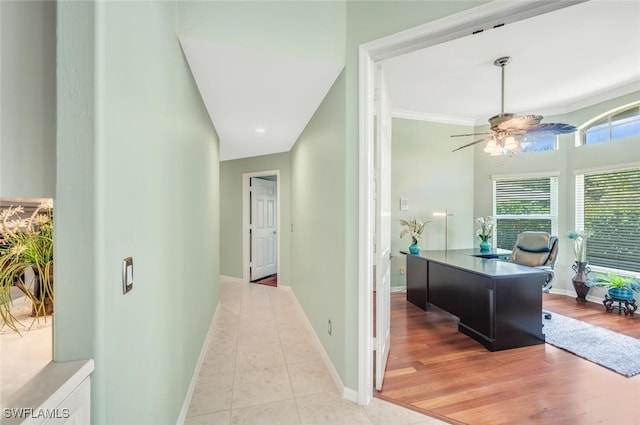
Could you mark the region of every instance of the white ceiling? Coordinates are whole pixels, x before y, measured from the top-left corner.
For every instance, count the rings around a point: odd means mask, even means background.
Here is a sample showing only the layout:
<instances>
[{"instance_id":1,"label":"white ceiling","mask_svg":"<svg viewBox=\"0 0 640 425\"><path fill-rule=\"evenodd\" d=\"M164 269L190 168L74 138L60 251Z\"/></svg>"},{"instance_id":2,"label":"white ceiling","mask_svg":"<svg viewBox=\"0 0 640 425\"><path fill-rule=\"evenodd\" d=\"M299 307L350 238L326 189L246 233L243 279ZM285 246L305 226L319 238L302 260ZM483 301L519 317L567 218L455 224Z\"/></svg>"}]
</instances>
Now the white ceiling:
<instances>
[{"instance_id":1,"label":"white ceiling","mask_svg":"<svg viewBox=\"0 0 640 425\"><path fill-rule=\"evenodd\" d=\"M494 59L511 55L512 61L505 69L505 111L521 115L530 113L552 115L568 112L624 94L640 90L640 0L593 0L386 60L384 65L391 97L394 115L470 125L487 123L488 118L500 112L500 68L493 65ZM343 65L251 49L180 36L180 41L208 112L220 138L220 160L227 160L290 151L342 69ZM256 133L257 128L265 129L265 133Z\"/></svg>"},{"instance_id":2,"label":"white ceiling","mask_svg":"<svg viewBox=\"0 0 640 425\"><path fill-rule=\"evenodd\" d=\"M344 65L239 47L227 44L180 36L180 42L205 105L220 139L220 160L228 160L289 151L295 143L342 70Z\"/></svg>"},{"instance_id":3,"label":"white ceiling","mask_svg":"<svg viewBox=\"0 0 640 425\"><path fill-rule=\"evenodd\" d=\"M640 90L640 0L611 1L594 0L424 49L385 61L384 66L395 116L411 116L438 121L467 124L486 124L488 118L500 112L501 69L492 63L501 56L511 56L512 61L505 69L505 111L521 115L529 113L548 115L564 113L630 92Z\"/></svg>"}]
</instances>

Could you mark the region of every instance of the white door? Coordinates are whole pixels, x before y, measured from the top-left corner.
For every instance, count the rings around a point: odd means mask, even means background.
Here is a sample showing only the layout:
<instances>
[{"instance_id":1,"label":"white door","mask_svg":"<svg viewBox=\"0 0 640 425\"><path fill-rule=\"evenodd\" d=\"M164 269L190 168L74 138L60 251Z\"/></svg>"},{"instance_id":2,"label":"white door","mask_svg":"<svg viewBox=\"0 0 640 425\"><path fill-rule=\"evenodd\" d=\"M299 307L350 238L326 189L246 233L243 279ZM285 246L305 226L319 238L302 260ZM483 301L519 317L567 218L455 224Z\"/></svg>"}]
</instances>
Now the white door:
<instances>
[{"instance_id":1,"label":"white door","mask_svg":"<svg viewBox=\"0 0 640 425\"><path fill-rule=\"evenodd\" d=\"M375 338L375 388L381 391L390 347L390 267L391 251L390 247L391 185L391 104L382 67L380 64L377 69L376 94L376 107L375 180L375 267L376 313Z\"/></svg>"},{"instance_id":2,"label":"white door","mask_svg":"<svg viewBox=\"0 0 640 425\"><path fill-rule=\"evenodd\" d=\"M276 198L276 182L259 178L251 178L250 183L251 187L250 191L251 197L251 224L250 228L251 240L250 268L251 272L250 280L254 281L277 273L277 257Z\"/></svg>"}]
</instances>

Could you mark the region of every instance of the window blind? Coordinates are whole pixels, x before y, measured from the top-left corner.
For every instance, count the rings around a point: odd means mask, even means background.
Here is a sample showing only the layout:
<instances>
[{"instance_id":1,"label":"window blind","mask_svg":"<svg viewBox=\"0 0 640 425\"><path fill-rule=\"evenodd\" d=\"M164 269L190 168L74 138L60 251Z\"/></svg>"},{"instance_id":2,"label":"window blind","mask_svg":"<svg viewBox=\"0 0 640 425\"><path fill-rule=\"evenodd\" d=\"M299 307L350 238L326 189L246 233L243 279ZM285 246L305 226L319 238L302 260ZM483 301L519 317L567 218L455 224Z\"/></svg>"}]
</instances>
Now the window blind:
<instances>
[{"instance_id":1,"label":"window blind","mask_svg":"<svg viewBox=\"0 0 640 425\"><path fill-rule=\"evenodd\" d=\"M593 231L593 235L587 242L587 259L591 265L623 271L640 272L640 168L580 175L576 176L576 226Z\"/></svg>"},{"instance_id":2,"label":"window blind","mask_svg":"<svg viewBox=\"0 0 640 425\"><path fill-rule=\"evenodd\" d=\"M517 235L525 231L543 231L553 234L557 234L557 205L558 177L517 178L494 180L494 215L496 219L495 240L495 247L510 250L514 247Z\"/></svg>"}]
</instances>

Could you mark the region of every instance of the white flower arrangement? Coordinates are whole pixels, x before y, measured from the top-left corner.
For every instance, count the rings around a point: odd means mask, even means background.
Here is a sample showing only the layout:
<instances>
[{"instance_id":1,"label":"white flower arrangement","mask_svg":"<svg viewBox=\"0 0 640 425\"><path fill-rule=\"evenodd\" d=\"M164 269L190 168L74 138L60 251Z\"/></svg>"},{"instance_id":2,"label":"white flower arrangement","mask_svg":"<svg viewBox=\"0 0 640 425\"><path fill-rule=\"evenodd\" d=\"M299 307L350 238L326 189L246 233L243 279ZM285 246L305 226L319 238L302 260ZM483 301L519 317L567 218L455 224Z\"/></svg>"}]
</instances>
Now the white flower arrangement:
<instances>
[{"instance_id":1,"label":"white flower arrangement","mask_svg":"<svg viewBox=\"0 0 640 425\"><path fill-rule=\"evenodd\" d=\"M593 236L593 232L589 230L583 230L581 231L570 231L567 233L567 237L574 242L574 256L576 262L586 262L586 240Z\"/></svg>"},{"instance_id":2,"label":"white flower arrangement","mask_svg":"<svg viewBox=\"0 0 640 425\"><path fill-rule=\"evenodd\" d=\"M424 221L418 218L414 218L410 219L403 219L399 220L401 225L406 227L401 231L400 236L401 238L408 234L411 236L413 244L417 244L421 237L426 225L429 221Z\"/></svg>"},{"instance_id":3,"label":"white flower arrangement","mask_svg":"<svg viewBox=\"0 0 640 425\"><path fill-rule=\"evenodd\" d=\"M488 242L488 241L492 236L495 223L493 216L487 216L485 217L479 217L474 220L478 223L480 227L476 233L479 238L484 242Z\"/></svg>"}]
</instances>

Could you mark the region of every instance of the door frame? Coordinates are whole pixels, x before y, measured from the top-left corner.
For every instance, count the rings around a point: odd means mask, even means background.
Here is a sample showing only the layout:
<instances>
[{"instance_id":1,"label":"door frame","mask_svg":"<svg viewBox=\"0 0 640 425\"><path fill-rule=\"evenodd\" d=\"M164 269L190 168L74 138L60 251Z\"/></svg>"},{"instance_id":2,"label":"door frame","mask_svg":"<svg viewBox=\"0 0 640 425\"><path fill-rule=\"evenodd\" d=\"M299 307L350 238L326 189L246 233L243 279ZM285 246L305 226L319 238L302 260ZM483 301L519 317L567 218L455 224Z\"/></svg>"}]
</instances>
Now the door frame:
<instances>
[{"instance_id":1,"label":"door frame","mask_svg":"<svg viewBox=\"0 0 640 425\"><path fill-rule=\"evenodd\" d=\"M375 70L376 65L383 60L439 44L469 35L478 30L488 31L498 25L511 23L581 3L587 0L554 0L547 2L514 1L510 2L494 1L397 33L359 45L359 211L358 268L358 404L368 405L373 396L373 303L371 294L373 290L373 223L375 223L373 195L374 169L373 158L374 148L374 122Z\"/></svg>"},{"instance_id":2,"label":"door frame","mask_svg":"<svg viewBox=\"0 0 640 425\"><path fill-rule=\"evenodd\" d=\"M277 274L280 275L280 239L281 225L280 202L281 198L280 193L280 170L268 170L270 171L251 172L243 173L242 178L242 184L243 216L242 220L243 224L243 282L249 282L250 278L250 229L249 229L251 214L251 208L249 187L250 187L250 178L259 177L276 176L276 220L277 225L276 236L276 250Z\"/></svg>"}]
</instances>

